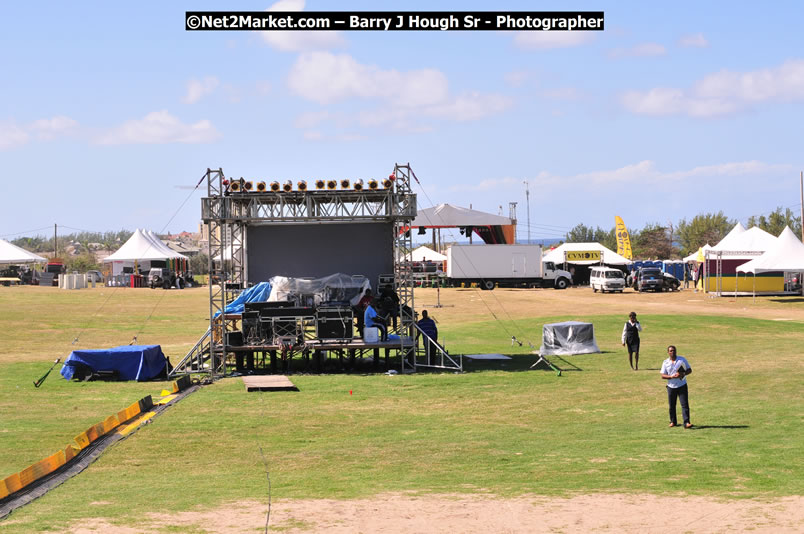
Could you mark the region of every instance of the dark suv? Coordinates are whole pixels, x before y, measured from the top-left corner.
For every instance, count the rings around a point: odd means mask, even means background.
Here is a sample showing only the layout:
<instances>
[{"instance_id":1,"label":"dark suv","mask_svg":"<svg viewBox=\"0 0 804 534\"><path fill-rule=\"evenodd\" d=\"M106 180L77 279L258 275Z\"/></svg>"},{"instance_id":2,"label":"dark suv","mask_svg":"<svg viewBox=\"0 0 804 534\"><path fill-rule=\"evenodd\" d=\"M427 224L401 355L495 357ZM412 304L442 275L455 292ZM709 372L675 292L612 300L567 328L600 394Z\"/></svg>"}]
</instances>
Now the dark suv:
<instances>
[{"instance_id":1,"label":"dark suv","mask_svg":"<svg viewBox=\"0 0 804 534\"><path fill-rule=\"evenodd\" d=\"M651 290L661 292L664 288L664 273L658 268L650 267L640 269L636 277L636 290L641 292L642 291Z\"/></svg>"}]
</instances>

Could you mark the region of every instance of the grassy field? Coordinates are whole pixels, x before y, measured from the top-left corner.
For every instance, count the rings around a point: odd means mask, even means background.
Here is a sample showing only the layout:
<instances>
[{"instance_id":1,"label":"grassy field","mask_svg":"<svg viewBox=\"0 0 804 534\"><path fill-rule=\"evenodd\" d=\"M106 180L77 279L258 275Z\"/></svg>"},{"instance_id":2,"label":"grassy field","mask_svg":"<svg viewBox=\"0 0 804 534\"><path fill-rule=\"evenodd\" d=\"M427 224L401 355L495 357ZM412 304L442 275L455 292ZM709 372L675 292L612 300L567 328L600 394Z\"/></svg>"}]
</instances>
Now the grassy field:
<instances>
[{"instance_id":1,"label":"grassy field","mask_svg":"<svg viewBox=\"0 0 804 534\"><path fill-rule=\"evenodd\" d=\"M267 502L266 463L274 498L357 498L393 491L510 495L566 495L594 492L709 495L729 499L801 495L804 488L801 376L804 369L804 305L796 299L712 303L688 294L590 296L591 291L440 291L446 307L433 312L451 352L503 352L515 358L505 364L467 363L465 373L293 375L300 392L246 393L240 379L228 378L201 389L107 452L85 472L12 515L3 532L58 531L68 523L104 516L117 525L132 525L147 511L188 510L247 499ZM77 347L99 347L127 344L136 332L139 343L160 343L174 362L206 330L207 289L172 291L94 289L70 292L40 288L0 288L0 478L12 473L66 445L76 433L143 396L160 392L162 383L69 383L54 373L40 390L31 385L57 356L69 354L72 339L81 331ZM602 353L553 360L566 371L559 377L545 367L527 371L533 360L527 340L538 346L542 324L567 319L592 321ZM664 385L658 370L669 343L677 344L696 372L689 379L694 430L668 429ZM636 308L645 327L640 372L631 372L619 340L625 313ZM434 291L416 292L420 309L436 301ZM526 344L511 348L511 334Z\"/></svg>"}]
</instances>

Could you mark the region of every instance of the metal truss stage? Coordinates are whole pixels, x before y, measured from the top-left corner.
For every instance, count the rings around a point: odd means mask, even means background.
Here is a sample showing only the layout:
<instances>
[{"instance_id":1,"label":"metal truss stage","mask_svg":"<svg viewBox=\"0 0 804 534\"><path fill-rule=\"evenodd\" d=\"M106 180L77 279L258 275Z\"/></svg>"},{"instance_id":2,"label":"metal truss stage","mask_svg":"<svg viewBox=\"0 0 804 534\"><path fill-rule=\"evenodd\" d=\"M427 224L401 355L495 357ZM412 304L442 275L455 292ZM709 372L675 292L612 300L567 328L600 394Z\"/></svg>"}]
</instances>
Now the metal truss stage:
<instances>
[{"instance_id":1,"label":"metal truss stage","mask_svg":"<svg viewBox=\"0 0 804 534\"><path fill-rule=\"evenodd\" d=\"M364 188L361 180L352 185L346 179L340 182L319 180L315 182L316 190L308 190L305 182L270 185L225 177L222 169L206 169L207 196L202 199L202 220L207 225L209 240L209 329L170 374L205 373L214 377L225 376L233 369L242 368L242 357L254 359L256 355L269 355L274 373L278 357L284 353L287 365L294 355L301 355L302 360L317 362L334 353L342 361L345 353L353 364L356 357L369 350L379 364L379 351L384 349L387 363L391 353L399 359L402 372L424 366L457 369L463 368L438 344L441 365L432 365L430 358L416 340L427 336L417 328L413 292L414 282L411 264L403 258L413 247L409 228L417 213L416 195L411 191L411 181L415 176L409 165L396 164L391 175L381 181L369 180ZM358 253L379 250L382 257L373 263L374 270L387 266L392 272L383 273L385 281L398 297L396 332L400 337L393 341L369 343L352 339L350 318L348 336L338 340L311 338L309 317L304 318L303 335L267 340L257 345L245 343L240 324L243 316L224 312L243 290L259 281L249 277L249 265L254 272L252 278L267 276L257 268L265 268L265 262L287 250L303 252L298 242L310 236L309 226L320 229L328 246L341 246ZM314 263L317 269L333 275L343 264L343 254L330 252L311 259L304 258L286 268L292 271ZM368 247L363 243L354 244L353 228L370 228L365 223L388 225L370 234L373 240ZM286 273L281 276L309 277L310 272ZM270 241L270 253L265 253L265 241ZM378 280L371 280L372 289L376 289ZM319 324L313 323L313 331L318 332ZM249 251L249 239L256 241ZM331 225L336 230L328 230L322 226ZM360 271L343 274L364 275Z\"/></svg>"}]
</instances>

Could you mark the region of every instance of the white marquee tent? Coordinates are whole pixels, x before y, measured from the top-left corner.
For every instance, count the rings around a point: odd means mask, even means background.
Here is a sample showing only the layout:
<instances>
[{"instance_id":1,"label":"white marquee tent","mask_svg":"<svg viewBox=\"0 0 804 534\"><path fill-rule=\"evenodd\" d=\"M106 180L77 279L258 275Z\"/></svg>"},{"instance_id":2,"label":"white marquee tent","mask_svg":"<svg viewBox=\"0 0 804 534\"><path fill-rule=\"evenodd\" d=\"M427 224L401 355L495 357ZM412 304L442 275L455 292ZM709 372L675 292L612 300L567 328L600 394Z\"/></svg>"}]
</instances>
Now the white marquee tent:
<instances>
[{"instance_id":1,"label":"white marquee tent","mask_svg":"<svg viewBox=\"0 0 804 534\"><path fill-rule=\"evenodd\" d=\"M133 267L136 261L143 269L150 269L150 261L164 261L170 259L187 259L187 257L170 249L151 231L137 229L131 237L114 253L104 259L103 263L112 263L112 275L122 274L124 267Z\"/></svg>"},{"instance_id":2,"label":"white marquee tent","mask_svg":"<svg viewBox=\"0 0 804 534\"><path fill-rule=\"evenodd\" d=\"M633 263L626 258L607 248L600 244L596 243L565 243L548 253L543 257L543 261L549 261L562 265L565 261L565 252L594 251L600 251L602 254L602 263L610 265L627 265ZM569 261L569 263L580 265L592 265L599 264L601 261L593 260L585 261Z\"/></svg>"},{"instance_id":3,"label":"white marquee tent","mask_svg":"<svg viewBox=\"0 0 804 534\"><path fill-rule=\"evenodd\" d=\"M47 261L47 259L19 247L7 241L0 239L0 264L13 264L36 263L43 263Z\"/></svg>"},{"instance_id":4,"label":"white marquee tent","mask_svg":"<svg viewBox=\"0 0 804 534\"><path fill-rule=\"evenodd\" d=\"M447 261L447 256L439 253L426 246L420 246L405 257L409 261L419 262L423 261L438 262Z\"/></svg>"},{"instance_id":5,"label":"white marquee tent","mask_svg":"<svg viewBox=\"0 0 804 534\"><path fill-rule=\"evenodd\" d=\"M737 267L737 272L751 273L776 272L780 271L789 272L804 272L804 244L788 227L785 228L773 244L760 256Z\"/></svg>"},{"instance_id":6,"label":"white marquee tent","mask_svg":"<svg viewBox=\"0 0 804 534\"><path fill-rule=\"evenodd\" d=\"M716 245L709 250L709 257L715 256L717 252L721 252L722 256L732 259L744 257L748 259L755 257L755 254L740 254L744 252L753 253L766 251L773 247L778 238L756 226L746 231L739 222L738 225L722 240ZM742 229L742 231L734 233L737 229Z\"/></svg>"},{"instance_id":7,"label":"white marquee tent","mask_svg":"<svg viewBox=\"0 0 804 534\"><path fill-rule=\"evenodd\" d=\"M713 249L707 242L703 247L699 247L698 251L694 252L687 257L683 258L683 262L687 263L696 261L700 261L699 258L704 258L707 251Z\"/></svg>"}]
</instances>

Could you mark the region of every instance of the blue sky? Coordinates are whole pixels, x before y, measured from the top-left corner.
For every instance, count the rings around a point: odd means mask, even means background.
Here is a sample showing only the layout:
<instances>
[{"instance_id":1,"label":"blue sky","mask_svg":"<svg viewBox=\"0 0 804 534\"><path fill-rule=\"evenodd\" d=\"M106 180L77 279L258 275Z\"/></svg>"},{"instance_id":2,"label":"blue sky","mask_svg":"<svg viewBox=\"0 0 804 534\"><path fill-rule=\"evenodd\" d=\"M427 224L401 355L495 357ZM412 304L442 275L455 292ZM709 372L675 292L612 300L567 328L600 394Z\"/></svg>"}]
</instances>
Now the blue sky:
<instances>
[{"instance_id":1,"label":"blue sky","mask_svg":"<svg viewBox=\"0 0 804 534\"><path fill-rule=\"evenodd\" d=\"M496 213L517 201L521 238L526 234L525 180L529 183L532 238L556 238L578 223L610 229L619 214L632 229L718 211L743 221L781 206L799 211L799 171L803 169L804 104L804 8L798 2L777 2L761 8L754 2L675 3L672 7L642 2L384 2L385 10L604 10L605 32L329 32L325 33L185 32L185 10L265 10L275 3L234 2L9 3L1 20L0 153L4 175L0 215L0 237L49 233L54 223L71 230L102 231L145 227L161 233L198 229L201 192L190 192L207 167L222 168L227 175L259 180L386 177L396 162L409 162L419 178L419 208L445 202ZM286 10L371 10L377 3L285 0L278 5Z\"/></svg>"}]
</instances>

